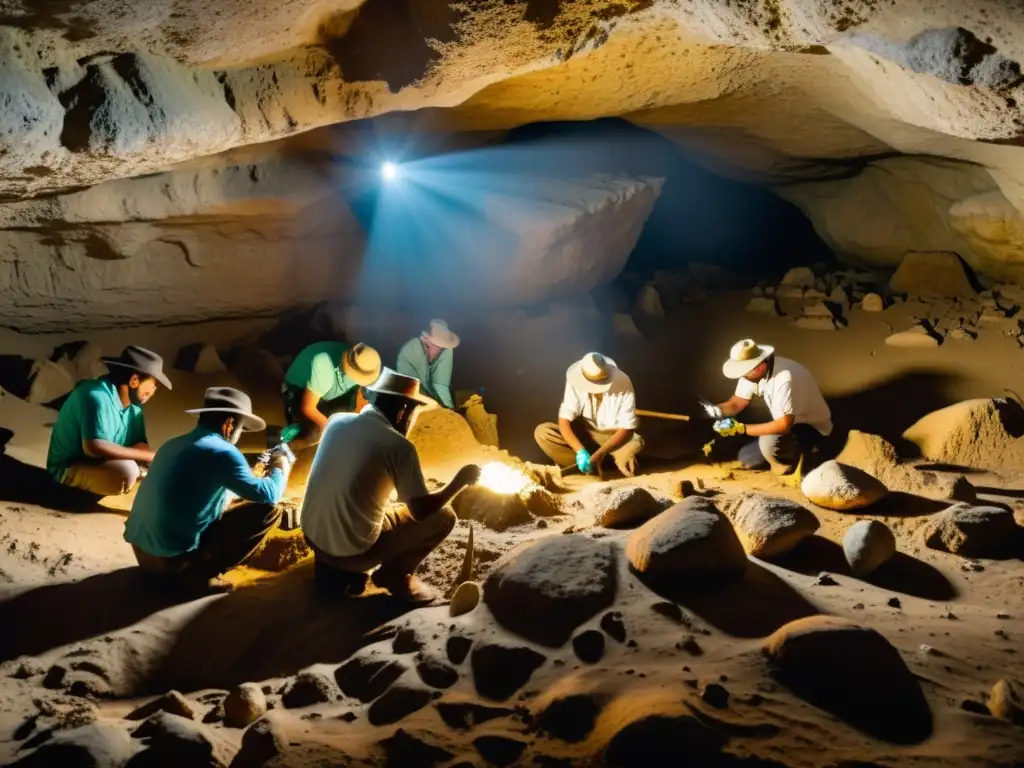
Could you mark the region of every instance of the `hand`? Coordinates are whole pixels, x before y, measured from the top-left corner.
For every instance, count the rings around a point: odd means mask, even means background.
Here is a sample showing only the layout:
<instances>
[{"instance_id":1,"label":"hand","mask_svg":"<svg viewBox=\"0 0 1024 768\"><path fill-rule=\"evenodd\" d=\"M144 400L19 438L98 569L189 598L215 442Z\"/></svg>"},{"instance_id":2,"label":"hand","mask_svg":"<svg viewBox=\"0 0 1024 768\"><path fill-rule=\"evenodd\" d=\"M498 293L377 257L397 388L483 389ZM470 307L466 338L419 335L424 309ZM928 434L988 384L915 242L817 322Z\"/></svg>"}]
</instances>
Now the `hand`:
<instances>
[{"instance_id":1,"label":"hand","mask_svg":"<svg viewBox=\"0 0 1024 768\"><path fill-rule=\"evenodd\" d=\"M589 474L591 467L591 456L585 448L581 448L576 454L576 465L580 472L585 474Z\"/></svg>"},{"instance_id":2,"label":"hand","mask_svg":"<svg viewBox=\"0 0 1024 768\"><path fill-rule=\"evenodd\" d=\"M291 463L290 456L283 451L274 450L271 455L267 466L271 469L279 469L286 474L290 473Z\"/></svg>"},{"instance_id":3,"label":"hand","mask_svg":"<svg viewBox=\"0 0 1024 768\"><path fill-rule=\"evenodd\" d=\"M709 419L719 420L723 419L724 414L720 406L705 400L698 400L699 404Z\"/></svg>"},{"instance_id":4,"label":"hand","mask_svg":"<svg viewBox=\"0 0 1024 768\"><path fill-rule=\"evenodd\" d=\"M590 455L590 463L589 471L596 471L600 473L602 464L608 453L602 448Z\"/></svg>"},{"instance_id":5,"label":"hand","mask_svg":"<svg viewBox=\"0 0 1024 768\"><path fill-rule=\"evenodd\" d=\"M713 426L714 431L721 436L725 437L746 434L746 426L732 418L733 417L729 417L715 422Z\"/></svg>"},{"instance_id":6,"label":"hand","mask_svg":"<svg viewBox=\"0 0 1024 768\"><path fill-rule=\"evenodd\" d=\"M455 477L453 482L462 486L470 486L478 484L481 473L481 469L479 465L471 464L461 468Z\"/></svg>"}]
</instances>

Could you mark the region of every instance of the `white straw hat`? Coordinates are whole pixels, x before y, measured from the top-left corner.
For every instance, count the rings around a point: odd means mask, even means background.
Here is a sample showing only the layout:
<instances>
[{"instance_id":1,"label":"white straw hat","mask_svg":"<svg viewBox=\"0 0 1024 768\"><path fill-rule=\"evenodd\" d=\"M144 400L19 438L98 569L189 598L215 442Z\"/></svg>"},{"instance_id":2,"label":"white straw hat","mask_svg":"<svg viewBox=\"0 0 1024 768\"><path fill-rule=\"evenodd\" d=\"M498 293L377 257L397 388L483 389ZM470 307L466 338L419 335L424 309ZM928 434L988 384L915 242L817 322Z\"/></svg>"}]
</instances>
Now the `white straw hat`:
<instances>
[{"instance_id":1,"label":"white straw hat","mask_svg":"<svg viewBox=\"0 0 1024 768\"><path fill-rule=\"evenodd\" d=\"M430 321L428 329L421 332L421 338L443 349L454 349L459 345L460 341L459 336L450 330L446 322L441 319L434 319Z\"/></svg>"},{"instance_id":2,"label":"white straw hat","mask_svg":"<svg viewBox=\"0 0 1024 768\"><path fill-rule=\"evenodd\" d=\"M743 339L732 346L729 359L723 365L723 375L730 379L740 379L774 353L774 347L767 345L760 345L751 339Z\"/></svg>"},{"instance_id":3,"label":"white straw hat","mask_svg":"<svg viewBox=\"0 0 1024 768\"><path fill-rule=\"evenodd\" d=\"M358 343L344 352L342 356L342 369L345 375L359 385L365 387L376 381L381 372L381 359L379 353L373 348L363 343Z\"/></svg>"},{"instance_id":4,"label":"white straw hat","mask_svg":"<svg viewBox=\"0 0 1024 768\"><path fill-rule=\"evenodd\" d=\"M593 394L605 393L611 388L618 370L614 363L597 352L589 352L581 360L573 364L567 371L567 378L570 384L577 389Z\"/></svg>"}]
</instances>

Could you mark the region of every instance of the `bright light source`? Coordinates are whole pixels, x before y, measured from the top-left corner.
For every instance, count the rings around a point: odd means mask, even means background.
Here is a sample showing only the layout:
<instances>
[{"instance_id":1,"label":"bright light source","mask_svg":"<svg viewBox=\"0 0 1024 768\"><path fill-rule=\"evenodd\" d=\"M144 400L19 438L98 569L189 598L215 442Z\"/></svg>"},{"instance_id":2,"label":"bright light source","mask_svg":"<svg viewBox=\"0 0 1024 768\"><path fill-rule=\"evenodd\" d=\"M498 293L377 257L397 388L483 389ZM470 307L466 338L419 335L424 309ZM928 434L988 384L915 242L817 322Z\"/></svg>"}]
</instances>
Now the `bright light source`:
<instances>
[{"instance_id":1,"label":"bright light source","mask_svg":"<svg viewBox=\"0 0 1024 768\"><path fill-rule=\"evenodd\" d=\"M399 168L397 164L390 161L386 161L381 166L381 172L382 178L386 181L391 181L397 178L399 174Z\"/></svg>"},{"instance_id":2,"label":"bright light source","mask_svg":"<svg viewBox=\"0 0 1024 768\"><path fill-rule=\"evenodd\" d=\"M516 494L522 491L532 482L528 476L514 467L498 462L490 462L482 466L479 484L497 493L506 494Z\"/></svg>"}]
</instances>

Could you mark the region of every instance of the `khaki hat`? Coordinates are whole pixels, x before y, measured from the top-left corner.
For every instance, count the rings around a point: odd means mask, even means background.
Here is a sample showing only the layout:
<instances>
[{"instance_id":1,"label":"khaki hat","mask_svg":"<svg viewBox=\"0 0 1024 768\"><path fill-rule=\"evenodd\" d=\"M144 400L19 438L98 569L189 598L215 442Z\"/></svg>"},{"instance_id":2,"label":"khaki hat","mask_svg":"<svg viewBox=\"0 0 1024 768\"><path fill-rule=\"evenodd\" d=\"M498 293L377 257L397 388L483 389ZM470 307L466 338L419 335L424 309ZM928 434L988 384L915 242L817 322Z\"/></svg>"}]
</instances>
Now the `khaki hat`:
<instances>
[{"instance_id":1,"label":"khaki hat","mask_svg":"<svg viewBox=\"0 0 1024 768\"><path fill-rule=\"evenodd\" d=\"M730 351L730 357L723 365L723 375L730 379L738 379L743 377L774 353L774 347L767 345L760 345L751 339L744 339L733 345Z\"/></svg>"},{"instance_id":2,"label":"khaki hat","mask_svg":"<svg viewBox=\"0 0 1024 768\"><path fill-rule=\"evenodd\" d=\"M342 356L342 369L345 375L360 386L368 386L378 379L381 372L381 359L379 353L373 348L363 343L358 343L344 352Z\"/></svg>"},{"instance_id":3,"label":"khaki hat","mask_svg":"<svg viewBox=\"0 0 1024 768\"><path fill-rule=\"evenodd\" d=\"M102 362L109 367L118 367L131 369L144 376L152 377L169 390L173 389L171 383L163 372L163 360L161 356L145 348L133 345L126 346L120 356L115 358L105 357L101 358Z\"/></svg>"},{"instance_id":4,"label":"khaki hat","mask_svg":"<svg viewBox=\"0 0 1024 768\"><path fill-rule=\"evenodd\" d=\"M418 404L429 404L432 400L420 394L420 383L417 378L398 373L389 367L384 367L375 381L365 387L368 391L380 394L403 398Z\"/></svg>"},{"instance_id":5,"label":"khaki hat","mask_svg":"<svg viewBox=\"0 0 1024 768\"><path fill-rule=\"evenodd\" d=\"M567 379L574 388L593 394L599 394L607 392L611 387L618 369L614 363L599 353L589 352L581 360L573 364L567 371Z\"/></svg>"},{"instance_id":6,"label":"khaki hat","mask_svg":"<svg viewBox=\"0 0 1024 768\"><path fill-rule=\"evenodd\" d=\"M206 390L204 398L204 404L202 408L185 410L186 413L195 414L210 412L217 412L242 416L243 430L252 432L263 431L266 427L266 422L261 418L253 414L251 398L243 392L237 389L229 387L211 387Z\"/></svg>"},{"instance_id":7,"label":"khaki hat","mask_svg":"<svg viewBox=\"0 0 1024 768\"><path fill-rule=\"evenodd\" d=\"M460 341L459 336L450 330L446 322L441 319L434 319L430 321L428 329L421 332L421 338L443 349L454 349L459 345Z\"/></svg>"}]
</instances>

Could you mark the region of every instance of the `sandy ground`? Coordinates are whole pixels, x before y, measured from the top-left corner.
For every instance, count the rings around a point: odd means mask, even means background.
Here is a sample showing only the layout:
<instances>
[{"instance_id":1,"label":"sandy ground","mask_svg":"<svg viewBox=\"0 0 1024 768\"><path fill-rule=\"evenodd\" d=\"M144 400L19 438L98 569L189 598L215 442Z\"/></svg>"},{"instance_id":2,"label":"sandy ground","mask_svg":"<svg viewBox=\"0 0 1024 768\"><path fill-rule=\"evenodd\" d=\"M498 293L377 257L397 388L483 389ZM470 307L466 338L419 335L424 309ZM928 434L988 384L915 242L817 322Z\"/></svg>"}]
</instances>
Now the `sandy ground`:
<instances>
[{"instance_id":1,"label":"sandy ground","mask_svg":"<svg viewBox=\"0 0 1024 768\"><path fill-rule=\"evenodd\" d=\"M516 637L498 625L485 606L453 619L445 605L412 611L379 591L339 604L319 601L312 591L310 563L298 533L277 533L247 566L229 574L239 590L196 600L154 591L141 581L121 532L129 498L104 502L110 511L76 514L33 503L31 486L7 464L0 495L0 669L0 764L31 758L33 748L90 726L93 741L135 730L123 717L150 697L175 688L196 703L198 720L216 708L226 689L251 680L267 690L277 765L676 765L686 751L701 765L795 765L1020 765L1024 759L1024 729L981 713L990 688L1001 678L1024 679L1024 571L1020 560L969 560L927 548L921 535L931 513L946 506L940 481L909 506L893 502L871 511L896 533L899 554L868 580L851 576L838 543L857 515L819 509L769 475L695 459L654 465L638 480L610 479L612 485L641 485L662 498L677 500L683 479L725 498L748 490L792 498L808 506L822 524L817 534L780 562L751 561L743 579L706 588L651 587L620 563L614 604L623 632L608 632L605 610L578 628L604 631L606 651L598 663L583 664L569 644L552 650ZM696 393L724 399L730 388L717 371L730 343L751 334L810 366L833 404L837 423L895 439L920 416L958 400L1024 390L1024 354L1014 339L996 332L922 351L886 347L884 337L907 326L921 308L903 304L876 316L854 310L850 327L833 333L798 329L784 320L743 313L747 294L733 294L682 307L645 341L609 342L605 347L634 378L641 408L688 410ZM922 688L933 716L930 735L907 744L882 739L808 703L767 676L761 649L765 638L788 621L822 612L874 627L895 645ZM397 645L400 630L411 631L420 646L415 659L448 657L458 675L450 687L430 691L429 704L383 726L367 705L345 694L304 706L283 703L302 669L332 675L352 655L413 665ZM503 445L527 459L539 458L528 444L534 423L554 416L565 370L538 372L532 392L493 374L500 348L486 358L467 353L460 374L486 385L488 407L499 414ZM500 532L474 522L475 578L481 579L500 556L521 543L570 532L618 541L628 534L595 526L595 482L570 477L558 499L561 511ZM476 662L450 660L451 637L531 649L543 658L527 682L499 703L481 696ZM182 409L194 405L210 383L229 383L233 377L174 375L175 391L160 393L146 409L154 444L190 428ZM21 463L40 465L54 413L0 396L0 424L15 432L6 453ZM421 444L427 475L440 484L464 461L516 460L466 441L465 432L447 427ZM450 539L424 564L422 575L447 593L462 565L471 522L462 519ZM175 345L201 338L237 338L259 327L240 323L207 328L140 330L135 338L172 357ZM983 499L1009 505L1024 523L1024 473L974 471L968 477ZM628 742L632 761L614 757L617 734L652 712L673 719L674 738L656 730L646 741L669 754L645 753L641 742ZM212 764L229 764L247 734L212 717L200 729L213 746ZM679 733L695 721L725 739L724 753L705 757ZM668 431L673 445L696 448L707 440L706 424ZM279 421L273 383L252 389L258 412ZM124 736L105 765L123 765L142 745ZM53 347L52 337L16 337L21 352ZM705 692L710 682L728 689L728 705L716 707ZM414 671L406 669L398 687L423 688ZM930 467L930 476L959 475L963 468ZM111 334L104 346L123 343L125 333Z\"/></svg>"}]
</instances>

